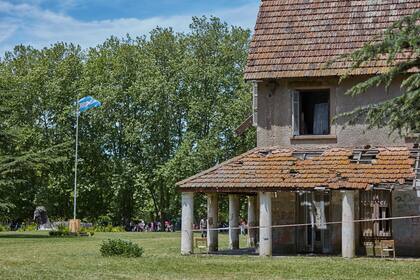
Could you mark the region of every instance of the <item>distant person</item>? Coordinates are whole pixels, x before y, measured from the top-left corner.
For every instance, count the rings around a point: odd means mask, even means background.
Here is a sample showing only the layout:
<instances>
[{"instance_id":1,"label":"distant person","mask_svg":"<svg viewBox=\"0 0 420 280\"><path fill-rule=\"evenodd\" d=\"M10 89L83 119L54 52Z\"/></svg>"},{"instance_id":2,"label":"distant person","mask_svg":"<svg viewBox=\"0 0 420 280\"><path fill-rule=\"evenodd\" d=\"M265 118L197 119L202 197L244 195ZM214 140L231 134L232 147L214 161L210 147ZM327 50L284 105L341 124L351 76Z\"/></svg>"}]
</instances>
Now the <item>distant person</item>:
<instances>
[{"instance_id":1,"label":"distant person","mask_svg":"<svg viewBox=\"0 0 420 280\"><path fill-rule=\"evenodd\" d=\"M145 231L145 224L144 220L140 220L139 227L140 231L143 232Z\"/></svg>"},{"instance_id":2,"label":"distant person","mask_svg":"<svg viewBox=\"0 0 420 280\"><path fill-rule=\"evenodd\" d=\"M199 227L200 225L201 235L202 238L207 237L207 221L205 219L201 219L200 222Z\"/></svg>"},{"instance_id":3,"label":"distant person","mask_svg":"<svg viewBox=\"0 0 420 280\"><path fill-rule=\"evenodd\" d=\"M245 220L243 218L240 223L240 231L241 235L245 235L247 234L246 230L247 224Z\"/></svg>"}]
</instances>

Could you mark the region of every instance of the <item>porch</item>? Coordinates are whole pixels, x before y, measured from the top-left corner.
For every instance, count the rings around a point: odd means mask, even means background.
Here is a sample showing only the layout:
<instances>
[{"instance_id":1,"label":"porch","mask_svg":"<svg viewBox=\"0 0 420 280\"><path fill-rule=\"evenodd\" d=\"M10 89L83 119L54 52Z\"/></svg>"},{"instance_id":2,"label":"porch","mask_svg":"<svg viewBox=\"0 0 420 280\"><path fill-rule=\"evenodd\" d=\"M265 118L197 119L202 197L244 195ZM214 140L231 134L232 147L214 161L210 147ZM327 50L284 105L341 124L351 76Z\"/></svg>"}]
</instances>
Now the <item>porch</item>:
<instances>
[{"instance_id":1,"label":"porch","mask_svg":"<svg viewBox=\"0 0 420 280\"><path fill-rule=\"evenodd\" d=\"M183 181L178 184L182 193L182 229L181 252L184 256L193 252L194 194L205 194L207 202L207 244L209 253L218 252L219 218L219 200L227 198L229 207L228 224L229 250L239 250L240 197L246 197L248 229L248 248L262 256L269 256L275 254L340 254L345 258L353 258L357 253L366 254L366 246L371 241L393 238L392 221L359 223L357 219L383 219L392 216L392 201L399 191L407 191L415 197L412 181L415 179L414 164L410 150L404 147L382 148L365 150L336 148L316 151L281 149L273 147L256 149ZM411 203L420 211L418 198L414 198ZM406 224L407 231L416 233L415 229ZM384 194L388 199L379 199L378 193ZM396 214L402 215L401 208L397 206ZM401 232L397 232L396 236L401 236Z\"/></svg>"},{"instance_id":2,"label":"porch","mask_svg":"<svg viewBox=\"0 0 420 280\"><path fill-rule=\"evenodd\" d=\"M353 222L355 218L355 201L356 191L334 191L333 196L330 192L318 191L301 193L279 191L281 192L260 192L253 194L231 194L209 193L205 194L207 199L207 244L208 252L213 254L219 252L219 232L221 228L219 218L219 206L220 199L228 199L229 204L228 227L229 251L224 251L223 254L258 254L262 256L298 254L335 254L342 252L343 257L350 258L354 257L356 253L356 244L358 240L356 232L357 224ZM192 254L194 250L194 231L193 227L194 221L194 192L183 192L182 197L182 231L181 254ZM239 243L240 229L239 225L240 217L240 196L246 197L247 216L243 217L247 222L247 246L240 248ZM343 222L343 226L339 223L329 224L332 215L336 218L338 212L339 220ZM330 211L330 206L335 208L339 206L340 211ZM334 197L334 205L329 201L329 197ZM313 201L307 197L313 197L319 200Z\"/></svg>"}]
</instances>

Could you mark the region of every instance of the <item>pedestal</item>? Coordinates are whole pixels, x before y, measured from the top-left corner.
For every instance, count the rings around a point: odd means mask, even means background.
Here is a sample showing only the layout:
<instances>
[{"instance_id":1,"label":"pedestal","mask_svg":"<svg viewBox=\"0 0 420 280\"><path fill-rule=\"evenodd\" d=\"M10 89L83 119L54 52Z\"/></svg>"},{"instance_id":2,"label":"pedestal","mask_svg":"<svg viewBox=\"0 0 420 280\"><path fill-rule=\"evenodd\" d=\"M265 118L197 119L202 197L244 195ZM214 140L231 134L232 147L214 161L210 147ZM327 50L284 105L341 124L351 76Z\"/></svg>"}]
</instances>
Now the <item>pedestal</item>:
<instances>
[{"instance_id":1,"label":"pedestal","mask_svg":"<svg viewBox=\"0 0 420 280\"><path fill-rule=\"evenodd\" d=\"M81 226L81 221L78 219L72 219L70 220L69 221L69 231L72 233L76 233L80 232Z\"/></svg>"}]
</instances>

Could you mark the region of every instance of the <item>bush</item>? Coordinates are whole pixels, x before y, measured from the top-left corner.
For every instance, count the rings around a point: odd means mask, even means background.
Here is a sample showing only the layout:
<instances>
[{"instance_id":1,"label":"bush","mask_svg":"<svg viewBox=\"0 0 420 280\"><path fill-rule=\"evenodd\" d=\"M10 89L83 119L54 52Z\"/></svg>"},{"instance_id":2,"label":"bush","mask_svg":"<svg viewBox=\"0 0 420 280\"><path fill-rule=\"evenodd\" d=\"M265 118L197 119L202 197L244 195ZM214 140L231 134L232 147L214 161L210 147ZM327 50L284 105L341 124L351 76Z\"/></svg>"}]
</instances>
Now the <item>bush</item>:
<instances>
[{"instance_id":1,"label":"bush","mask_svg":"<svg viewBox=\"0 0 420 280\"><path fill-rule=\"evenodd\" d=\"M94 231L85 228L81 228L79 233L72 233L68 230L70 229L64 225L59 225L57 228L57 230L53 230L49 232L49 235L52 236L56 237L75 236L92 236L94 235Z\"/></svg>"},{"instance_id":2,"label":"bush","mask_svg":"<svg viewBox=\"0 0 420 280\"><path fill-rule=\"evenodd\" d=\"M107 225L109 226L96 226L92 228L92 231L97 232L123 232L125 231L123 227L114 227L111 225Z\"/></svg>"},{"instance_id":3,"label":"bush","mask_svg":"<svg viewBox=\"0 0 420 280\"><path fill-rule=\"evenodd\" d=\"M67 227L63 225L59 225L57 229L58 230L53 230L49 232L50 237L51 236L60 237L68 236L72 235Z\"/></svg>"},{"instance_id":4,"label":"bush","mask_svg":"<svg viewBox=\"0 0 420 280\"><path fill-rule=\"evenodd\" d=\"M35 224L29 224L27 225L23 225L16 231L21 232L27 232L36 231L37 229L37 225Z\"/></svg>"},{"instance_id":5,"label":"bush","mask_svg":"<svg viewBox=\"0 0 420 280\"><path fill-rule=\"evenodd\" d=\"M0 224L0 232L10 231L9 230L11 229L7 226L3 225Z\"/></svg>"},{"instance_id":6,"label":"bush","mask_svg":"<svg viewBox=\"0 0 420 280\"><path fill-rule=\"evenodd\" d=\"M82 227L80 230L80 234L87 234L89 236L93 236L95 233L93 229L86 228Z\"/></svg>"},{"instance_id":7,"label":"bush","mask_svg":"<svg viewBox=\"0 0 420 280\"><path fill-rule=\"evenodd\" d=\"M144 249L137 244L130 241L118 239L109 239L102 242L100 249L100 253L101 251L102 256L113 256L134 257L141 257L144 251Z\"/></svg>"}]
</instances>

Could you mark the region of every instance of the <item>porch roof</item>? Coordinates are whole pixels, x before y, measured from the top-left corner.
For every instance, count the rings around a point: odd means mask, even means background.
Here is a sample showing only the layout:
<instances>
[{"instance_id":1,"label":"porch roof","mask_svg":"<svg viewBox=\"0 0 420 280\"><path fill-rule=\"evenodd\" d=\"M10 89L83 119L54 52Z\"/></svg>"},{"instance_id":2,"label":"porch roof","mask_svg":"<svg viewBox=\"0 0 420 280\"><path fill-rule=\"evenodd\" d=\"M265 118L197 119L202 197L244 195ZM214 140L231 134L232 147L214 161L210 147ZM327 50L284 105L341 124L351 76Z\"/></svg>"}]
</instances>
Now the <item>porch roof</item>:
<instances>
[{"instance_id":1,"label":"porch roof","mask_svg":"<svg viewBox=\"0 0 420 280\"><path fill-rule=\"evenodd\" d=\"M302 190L323 187L331 189L368 189L373 186L384 185L400 185L407 184L415 178L413 151L406 147L383 147L364 149L342 148L327 148L319 150L308 150L286 149L278 147L269 147L265 148L257 148L177 183L180 191L207 192L247 192L285 190Z\"/></svg>"}]
</instances>

